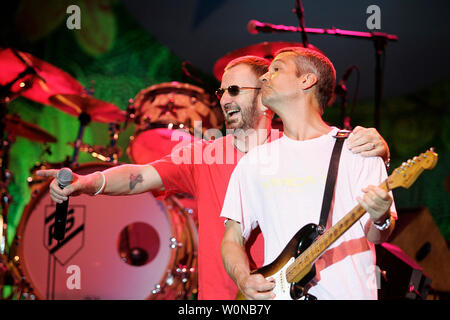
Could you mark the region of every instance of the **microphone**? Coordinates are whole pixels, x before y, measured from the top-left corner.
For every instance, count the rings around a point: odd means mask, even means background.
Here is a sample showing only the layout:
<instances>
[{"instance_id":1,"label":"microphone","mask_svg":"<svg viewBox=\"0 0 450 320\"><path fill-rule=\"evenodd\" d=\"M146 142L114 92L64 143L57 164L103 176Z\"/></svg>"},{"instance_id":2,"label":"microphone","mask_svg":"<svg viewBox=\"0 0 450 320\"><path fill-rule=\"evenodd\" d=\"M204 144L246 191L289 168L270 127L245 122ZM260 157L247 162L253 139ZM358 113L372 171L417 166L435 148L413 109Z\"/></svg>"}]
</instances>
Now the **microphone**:
<instances>
[{"instance_id":1,"label":"microphone","mask_svg":"<svg viewBox=\"0 0 450 320\"><path fill-rule=\"evenodd\" d=\"M256 20L250 20L247 25L247 29L250 34L256 34L260 32L263 33L284 32L297 32L300 30L296 27L280 25L276 25L268 23L263 23Z\"/></svg>"},{"instance_id":2,"label":"microphone","mask_svg":"<svg viewBox=\"0 0 450 320\"><path fill-rule=\"evenodd\" d=\"M347 81L353 70L355 66L350 66L346 71L341 78L339 82L339 84L343 84Z\"/></svg>"},{"instance_id":3,"label":"microphone","mask_svg":"<svg viewBox=\"0 0 450 320\"><path fill-rule=\"evenodd\" d=\"M350 76L352 72L356 67L354 64L347 69L340 79L335 89L335 90L337 94L346 93L347 91L347 89L345 85L346 82Z\"/></svg>"},{"instance_id":4,"label":"microphone","mask_svg":"<svg viewBox=\"0 0 450 320\"><path fill-rule=\"evenodd\" d=\"M59 241L64 239L65 235L67 219L68 207L68 200L66 200L61 203L56 204L55 220L54 229L54 239ZM59 170L56 178L58 182L59 187L62 189L67 186L71 184L73 180L73 174L70 168L63 168Z\"/></svg>"}]
</instances>

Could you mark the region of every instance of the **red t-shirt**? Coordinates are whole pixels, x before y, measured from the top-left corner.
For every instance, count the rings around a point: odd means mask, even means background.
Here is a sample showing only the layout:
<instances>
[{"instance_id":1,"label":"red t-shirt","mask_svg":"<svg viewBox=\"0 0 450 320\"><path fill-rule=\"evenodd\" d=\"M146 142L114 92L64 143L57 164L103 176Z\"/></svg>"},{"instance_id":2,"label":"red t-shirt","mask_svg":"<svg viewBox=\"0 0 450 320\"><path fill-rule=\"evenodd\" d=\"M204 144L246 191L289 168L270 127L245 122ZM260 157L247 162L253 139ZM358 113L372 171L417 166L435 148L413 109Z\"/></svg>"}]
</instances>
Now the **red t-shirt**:
<instances>
[{"instance_id":1,"label":"red t-shirt","mask_svg":"<svg viewBox=\"0 0 450 320\"><path fill-rule=\"evenodd\" d=\"M212 300L221 299L225 300L234 299L237 293L237 287L226 272L221 259L221 243L224 233L224 219L220 215L230 177L237 163L244 154L233 147L233 138L231 134L213 141L199 140L151 164L160 175L165 188L164 197L176 193L184 192L193 195L197 201L199 234L198 251L198 299L205 300ZM252 269L263 266L264 256L263 238L260 231L252 235L252 241L247 242L252 260L250 259ZM177 164L172 161L174 153L178 157L177 163L183 157L184 163Z\"/></svg>"}]
</instances>

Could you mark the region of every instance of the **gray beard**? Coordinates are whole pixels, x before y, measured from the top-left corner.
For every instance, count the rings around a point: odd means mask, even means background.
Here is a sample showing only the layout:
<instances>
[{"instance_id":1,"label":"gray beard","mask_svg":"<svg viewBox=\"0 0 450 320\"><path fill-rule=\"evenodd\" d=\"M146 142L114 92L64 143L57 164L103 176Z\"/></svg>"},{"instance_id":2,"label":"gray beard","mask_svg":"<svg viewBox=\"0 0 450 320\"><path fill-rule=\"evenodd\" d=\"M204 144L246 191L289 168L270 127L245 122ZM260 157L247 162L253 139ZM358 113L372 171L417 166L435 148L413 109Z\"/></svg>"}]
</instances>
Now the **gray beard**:
<instances>
[{"instance_id":1,"label":"gray beard","mask_svg":"<svg viewBox=\"0 0 450 320\"><path fill-rule=\"evenodd\" d=\"M245 110L245 113L241 108L242 116L242 121L243 123L240 129L246 130L251 129L256 129L256 127L258 120L258 111L256 105L257 107L257 97L256 94L252 102L252 107L248 109Z\"/></svg>"}]
</instances>

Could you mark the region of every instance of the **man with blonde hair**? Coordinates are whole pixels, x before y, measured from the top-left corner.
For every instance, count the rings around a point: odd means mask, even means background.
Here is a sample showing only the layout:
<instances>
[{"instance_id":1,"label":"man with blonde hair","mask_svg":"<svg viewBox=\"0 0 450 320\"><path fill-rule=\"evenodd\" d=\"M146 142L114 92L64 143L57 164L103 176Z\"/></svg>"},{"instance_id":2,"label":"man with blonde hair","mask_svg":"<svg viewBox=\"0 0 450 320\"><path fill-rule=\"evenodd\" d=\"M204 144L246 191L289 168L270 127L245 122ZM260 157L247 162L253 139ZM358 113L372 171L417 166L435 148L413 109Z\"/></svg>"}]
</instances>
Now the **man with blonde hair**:
<instances>
[{"instance_id":1,"label":"man with blonde hair","mask_svg":"<svg viewBox=\"0 0 450 320\"><path fill-rule=\"evenodd\" d=\"M265 265L272 263L280 254L292 237L305 225L319 222L322 202L330 159L338 130L324 122L322 118L323 111L332 99L336 75L333 65L327 57L313 50L301 48L285 48L280 51L272 62L267 73L262 76L262 103L279 116L283 120L284 134L280 139L254 148L243 157L236 167L230 179L221 215L228 219L222 245L222 255L225 268L247 299L276 299L274 289L277 284L274 278L265 279L261 274L251 274L249 264L242 248L252 229L259 225L265 240ZM337 240L315 263L317 274L310 284L309 293L320 299L377 299L374 244L385 241L392 232L396 215L391 194L377 187L387 176L383 159L376 157L366 158L351 152L347 147L350 141L345 141L341 154L334 195L328 221L328 226L336 223L359 202L368 213Z\"/></svg>"}]
</instances>

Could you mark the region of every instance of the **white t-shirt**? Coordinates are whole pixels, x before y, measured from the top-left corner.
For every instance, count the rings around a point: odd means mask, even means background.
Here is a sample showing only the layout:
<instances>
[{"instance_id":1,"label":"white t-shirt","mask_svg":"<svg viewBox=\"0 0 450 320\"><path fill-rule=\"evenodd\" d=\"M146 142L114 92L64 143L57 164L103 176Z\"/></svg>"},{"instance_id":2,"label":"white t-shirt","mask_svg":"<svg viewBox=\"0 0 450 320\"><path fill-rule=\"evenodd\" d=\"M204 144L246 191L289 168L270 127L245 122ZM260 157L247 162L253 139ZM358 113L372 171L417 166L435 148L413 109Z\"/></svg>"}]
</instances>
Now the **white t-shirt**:
<instances>
[{"instance_id":1,"label":"white t-shirt","mask_svg":"<svg viewBox=\"0 0 450 320\"><path fill-rule=\"evenodd\" d=\"M330 159L335 140L334 136L339 130L333 127L327 135L304 141L293 140L285 136L273 142L256 147L241 159L231 176L222 210L221 216L237 221L241 224L243 235L246 239L252 230L259 225L265 240L265 265L269 264L278 256L298 230L308 223L318 224ZM315 263L317 273L308 292L320 299L377 299L377 288L374 246L365 238L364 227L369 217L368 212L333 244L323 254ZM332 209L330 213L333 225L358 204L356 197L364 195L361 189L369 185L377 186L388 176L382 159L378 157L365 158L348 150L345 140L342 150ZM395 207L393 203L391 210L396 218Z\"/></svg>"}]
</instances>

